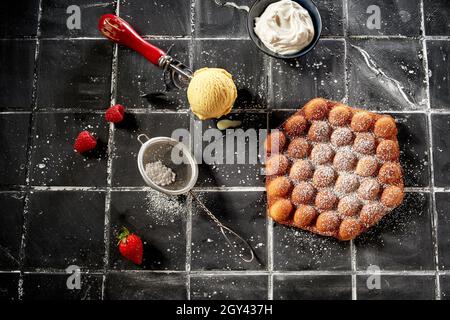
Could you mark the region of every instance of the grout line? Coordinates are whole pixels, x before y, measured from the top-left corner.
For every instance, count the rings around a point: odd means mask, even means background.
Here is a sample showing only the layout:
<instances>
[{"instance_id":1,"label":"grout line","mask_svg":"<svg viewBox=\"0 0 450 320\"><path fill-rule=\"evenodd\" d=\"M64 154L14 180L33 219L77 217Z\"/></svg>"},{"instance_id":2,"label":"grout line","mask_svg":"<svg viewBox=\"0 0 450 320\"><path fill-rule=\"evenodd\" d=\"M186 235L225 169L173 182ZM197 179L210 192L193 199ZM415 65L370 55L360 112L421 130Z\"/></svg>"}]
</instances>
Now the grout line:
<instances>
[{"instance_id":1,"label":"grout line","mask_svg":"<svg viewBox=\"0 0 450 320\"><path fill-rule=\"evenodd\" d=\"M348 0L343 0L343 5L344 27L344 61L345 91L345 95L344 102L348 104L350 99L349 98L350 79L349 70L348 47L348 33L349 19L348 4ZM357 300L357 294L356 273L357 269L356 254L356 249L355 245L354 240L350 240L350 245L351 271L352 269L351 280L352 300Z\"/></svg>"},{"instance_id":2,"label":"grout line","mask_svg":"<svg viewBox=\"0 0 450 320\"><path fill-rule=\"evenodd\" d=\"M354 272L352 271L318 271L307 270L303 271L277 271L273 273L276 275L285 275L289 276L290 275L305 276L336 275L349 276L347 275L358 276L373 275L373 272L362 270ZM406 271L392 270L381 270L379 274L386 276L435 276L436 272L433 270L410 270Z\"/></svg>"},{"instance_id":3,"label":"grout line","mask_svg":"<svg viewBox=\"0 0 450 320\"><path fill-rule=\"evenodd\" d=\"M424 36L425 40L430 41L450 41L450 36Z\"/></svg>"},{"instance_id":4,"label":"grout line","mask_svg":"<svg viewBox=\"0 0 450 320\"><path fill-rule=\"evenodd\" d=\"M440 280L438 275L439 269L439 249L438 226L438 217L435 206L436 200L435 194L436 192L434 174L433 146L432 125L432 118L430 113L428 116L429 142L430 140L429 149L430 168L431 190L431 201L430 205L431 209L432 227L434 242L435 249L434 251L436 270L436 299L441 301L441 295Z\"/></svg>"},{"instance_id":5,"label":"grout line","mask_svg":"<svg viewBox=\"0 0 450 320\"><path fill-rule=\"evenodd\" d=\"M68 113L81 113L88 114L86 113L93 114L103 114L104 110L95 109L77 108L56 108L50 107L52 108L42 107L38 108L40 109L35 110L35 113L41 114Z\"/></svg>"},{"instance_id":6,"label":"grout line","mask_svg":"<svg viewBox=\"0 0 450 320\"><path fill-rule=\"evenodd\" d=\"M107 187L98 187L68 186L32 186L28 189L31 191L76 191L97 192L103 192L107 191Z\"/></svg>"},{"instance_id":7,"label":"grout line","mask_svg":"<svg viewBox=\"0 0 450 320\"><path fill-rule=\"evenodd\" d=\"M111 122L109 129L108 151L107 170L107 185L105 195L105 206L104 229L104 245L105 249L104 254L103 274L104 276L102 286L102 301L104 298L104 293L106 277L109 262L110 236L110 223L111 201L111 175L112 171L111 166L112 162L112 158L111 154L113 146L114 132L114 126Z\"/></svg>"},{"instance_id":8,"label":"grout line","mask_svg":"<svg viewBox=\"0 0 450 320\"><path fill-rule=\"evenodd\" d=\"M145 35L142 37L146 40L190 40L192 36L195 40L206 41L234 41L251 40L250 37L196 37L195 34L195 29L193 33L189 36L161 36L149 35ZM190 0L194 2L196 1L194 0Z\"/></svg>"},{"instance_id":9,"label":"grout line","mask_svg":"<svg viewBox=\"0 0 450 320\"><path fill-rule=\"evenodd\" d=\"M435 300L441 300L441 295L439 273L439 260L438 237L437 231L438 225L438 221L437 214L435 210L435 196L434 187L435 183L434 178L433 144L432 128L431 105L430 91L429 72L428 53L426 39L424 3L424 0L420 0L421 19L423 62L423 66L425 70L425 77L426 95L428 111L427 117L429 141L429 158L430 164L429 168L430 180L431 199L430 203L431 217L432 235L434 243L434 255L436 272L435 273Z\"/></svg>"},{"instance_id":10,"label":"grout line","mask_svg":"<svg viewBox=\"0 0 450 320\"><path fill-rule=\"evenodd\" d=\"M273 300L273 271L274 267L273 250L273 225L272 221L267 212L266 211L267 245L267 266L269 274L268 277L268 292L267 296L268 300ZM268 91L269 89L268 96L273 96L272 77L272 58L269 61L270 72L269 73L269 80L270 86L268 86ZM270 126L270 118L268 112L266 115L266 129L269 130Z\"/></svg>"},{"instance_id":11,"label":"grout line","mask_svg":"<svg viewBox=\"0 0 450 320\"><path fill-rule=\"evenodd\" d=\"M134 269L109 269L108 272L125 273L138 273L169 274L182 274L186 271L178 270L156 270ZM25 274L67 274L66 269L50 269L37 268L35 269L30 269L23 272ZM81 269L81 274L85 274L104 275L103 269L97 269L85 270ZM11 273L9 270L5 272Z\"/></svg>"},{"instance_id":12,"label":"grout line","mask_svg":"<svg viewBox=\"0 0 450 320\"><path fill-rule=\"evenodd\" d=\"M191 278L189 273L186 273L186 300L191 300L191 293L190 295L191 287Z\"/></svg>"},{"instance_id":13,"label":"grout line","mask_svg":"<svg viewBox=\"0 0 450 320\"><path fill-rule=\"evenodd\" d=\"M344 38L348 37L348 32L349 20L348 15L349 17L348 10L348 0L343 0L343 17L344 21L343 30L343 34Z\"/></svg>"},{"instance_id":14,"label":"grout line","mask_svg":"<svg viewBox=\"0 0 450 320\"><path fill-rule=\"evenodd\" d=\"M225 191L232 192L263 192L266 190L265 187L195 187L194 186L193 191L200 192L221 192Z\"/></svg>"},{"instance_id":15,"label":"grout line","mask_svg":"<svg viewBox=\"0 0 450 320\"><path fill-rule=\"evenodd\" d=\"M106 273L104 273L106 272L102 273L102 277L101 292L100 300L105 300L105 293L106 277Z\"/></svg>"},{"instance_id":16,"label":"grout line","mask_svg":"<svg viewBox=\"0 0 450 320\"><path fill-rule=\"evenodd\" d=\"M0 190L0 194L9 193L13 193L11 194L18 193L23 193L27 191L23 190L17 189L19 190Z\"/></svg>"},{"instance_id":17,"label":"grout line","mask_svg":"<svg viewBox=\"0 0 450 320\"><path fill-rule=\"evenodd\" d=\"M101 299L104 300L106 278L106 274L108 269L109 261L110 241L111 237L110 230L111 206L111 200L112 192L111 194L112 178L112 166L114 147L114 136L115 128L114 123L109 123L109 135L107 153L107 174L106 183L105 206L104 231L104 245L105 249L104 256L102 290ZM111 106L116 104L117 92L118 57L118 44L114 44L114 48L111 66L111 81L110 102ZM119 16L120 4L120 0L117 0L116 5L116 15Z\"/></svg>"},{"instance_id":18,"label":"grout line","mask_svg":"<svg viewBox=\"0 0 450 320\"><path fill-rule=\"evenodd\" d=\"M149 41L153 40L172 41L177 41L190 40L192 35L146 35L140 35L143 39ZM50 41L83 41L107 40L104 36L76 37L72 37L56 36L54 37L40 37L41 40ZM193 35L196 40L205 41L251 41L250 36L240 36L226 37L222 36L218 37L198 37ZM418 37L400 36L369 36L362 35L360 36L356 35L350 37L360 37L390 39L397 39L400 37L407 39L415 39ZM21 38L0 38L0 41L32 41L38 38L35 36L29 36ZM320 40L341 40L344 38L342 36L334 35L324 35L320 37ZM447 40L446 36L442 36L440 40Z\"/></svg>"},{"instance_id":19,"label":"grout line","mask_svg":"<svg viewBox=\"0 0 450 320\"><path fill-rule=\"evenodd\" d=\"M421 35L417 36L403 35L366 35L362 34L358 35L348 35L346 27L344 26L344 36L334 35L324 35L320 37L320 40L342 40L346 37L352 39L369 39L392 40L400 40L404 39L415 40L419 40L424 39L428 41L450 41L450 36L444 35ZM62 36L50 37L24 36L23 37L5 38L0 38L0 41L30 41L38 39L48 41L70 41L93 40L108 40L104 37L100 36L82 37L66 37ZM191 35L140 35L145 40L190 40ZM196 40L204 40L208 41L221 40L229 40L234 41L247 40L251 41L250 36L244 36L226 37L220 36L222 37L195 37ZM344 24L348 24L347 20Z\"/></svg>"},{"instance_id":20,"label":"grout line","mask_svg":"<svg viewBox=\"0 0 450 320\"><path fill-rule=\"evenodd\" d=\"M191 298L190 292L191 290L191 278L192 272L191 268L192 258L192 226L193 204L193 200L192 196L188 193L187 202L187 207L188 205L187 212L188 214L186 224L186 256L187 288L186 286L188 300L192 299ZM190 131L192 133L194 124L194 116L191 114L189 114L189 123ZM190 135L189 142L191 153L194 148L194 140ZM193 62L190 59L191 67ZM190 49L191 51L191 44Z\"/></svg>"},{"instance_id":21,"label":"grout line","mask_svg":"<svg viewBox=\"0 0 450 320\"><path fill-rule=\"evenodd\" d=\"M358 276L373 275L372 271L362 270L354 272L350 270L346 271L315 270L293 271L283 271L279 270L270 272L269 271L253 270L190 270L191 277L214 276L253 276L262 275L285 276L319 276L323 275L348 276L354 274ZM436 274L450 276L450 270L442 270L437 272L434 270L381 270L379 275L392 276L436 276ZM66 274L66 269L36 268L22 271L14 269L12 270L0 270L0 274L20 273L25 274ZM119 273L138 273L161 274L186 274L186 271L182 270L163 270L121 269L113 269L107 271ZM104 270L102 269L81 270L81 274L93 274L104 275Z\"/></svg>"},{"instance_id":22,"label":"grout line","mask_svg":"<svg viewBox=\"0 0 450 320\"><path fill-rule=\"evenodd\" d=\"M187 200L187 208L186 231L186 261L187 283L187 295L189 301L190 299L190 284L191 286L190 279L191 268L192 246L192 202L193 200L191 195L188 195Z\"/></svg>"},{"instance_id":23,"label":"grout line","mask_svg":"<svg viewBox=\"0 0 450 320\"><path fill-rule=\"evenodd\" d=\"M203 277L224 276L224 277L231 276L242 276L246 275L261 276L268 275L270 274L266 271L236 271L224 271L219 270L215 271L193 271L192 273L192 277L195 278Z\"/></svg>"},{"instance_id":24,"label":"grout line","mask_svg":"<svg viewBox=\"0 0 450 320\"><path fill-rule=\"evenodd\" d=\"M344 79L345 83L344 90L344 103L348 104L349 102L349 89L350 83L349 70L348 49L348 31L347 33L348 25L348 4L346 0L344 0L343 3L343 8L344 28L343 32L344 38Z\"/></svg>"},{"instance_id":25,"label":"grout line","mask_svg":"<svg viewBox=\"0 0 450 320\"><path fill-rule=\"evenodd\" d=\"M404 40L402 39L411 40L421 40L423 39L429 41L450 41L450 36L426 36L422 34L417 36L399 35L350 35L349 38L361 40L362 39L367 39L394 40Z\"/></svg>"},{"instance_id":26,"label":"grout line","mask_svg":"<svg viewBox=\"0 0 450 320\"><path fill-rule=\"evenodd\" d=\"M33 41L37 40L37 36L31 36L13 37L9 37L8 39L7 35L5 38L0 38L0 41Z\"/></svg>"},{"instance_id":27,"label":"grout line","mask_svg":"<svg viewBox=\"0 0 450 320\"><path fill-rule=\"evenodd\" d=\"M267 239L268 261L268 277L269 275L268 282L268 300L273 300L273 277L274 273L273 268L273 225L270 218L267 215L266 219L267 227Z\"/></svg>"},{"instance_id":28,"label":"grout line","mask_svg":"<svg viewBox=\"0 0 450 320\"><path fill-rule=\"evenodd\" d=\"M441 114L448 115L450 114L450 110L448 109L436 109L432 108L430 111L431 114Z\"/></svg>"},{"instance_id":29,"label":"grout line","mask_svg":"<svg viewBox=\"0 0 450 320\"><path fill-rule=\"evenodd\" d=\"M60 36L62 37L39 37L40 40L45 41L110 41L104 37L100 36L84 37L64 37Z\"/></svg>"},{"instance_id":30,"label":"grout line","mask_svg":"<svg viewBox=\"0 0 450 320\"><path fill-rule=\"evenodd\" d=\"M190 38L191 40L195 38L195 34L197 25L196 26L197 21L196 16L196 0L190 0L190 29L191 27L190 34Z\"/></svg>"},{"instance_id":31,"label":"grout line","mask_svg":"<svg viewBox=\"0 0 450 320\"><path fill-rule=\"evenodd\" d=\"M25 36L11 37L5 36L5 38L0 38L0 41L36 41L38 37L36 36ZM39 16L38 19L39 21Z\"/></svg>"},{"instance_id":32,"label":"grout line","mask_svg":"<svg viewBox=\"0 0 450 320\"><path fill-rule=\"evenodd\" d=\"M428 193L432 191L429 187L406 187L404 188L405 192L412 193Z\"/></svg>"},{"instance_id":33,"label":"grout line","mask_svg":"<svg viewBox=\"0 0 450 320\"><path fill-rule=\"evenodd\" d=\"M348 49L348 26L349 22L348 17L348 2L347 0L343 0L343 13L344 23L343 27L344 45L344 74L345 84L344 91L345 89L344 103L348 104L349 102L349 82L350 84L349 75L349 70Z\"/></svg>"},{"instance_id":34,"label":"grout line","mask_svg":"<svg viewBox=\"0 0 450 320\"><path fill-rule=\"evenodd\" d=\"M36 110L36 113L85 113L100 114L104 114L104 109L99 109L77 108L41 108L38 110ZM190 110L186 109L175 110L173 109L166 109L134 108L127 109L127 113L136 114L148 114L150 113L155 114L160 113L169 114L167 113L174 114L185 114ZM6 113L16 113L13 111L9 111ZM28 112L24 110L20 113L25 113Z\"/></svg>"},{"instance_id":35,"label":"grout line","mask_svg":"<svg viewBox=\"0 0 450 320\"><path fill-rule=\"evenodd\" d=\"M19 193L29 191L74 191L97 192L106 192L109 190L112 192L145 192L154 191L154 189L148 186L112 187L114 186L106 187L96 187L74 186L33 186L17 185L12 187L10 186L4 190L0 190L0 193ZM200 192L264 192L266 191L265 187L228 187L197 187L193 188L193 191ZM429 193L433 191L428 187L405 187L405 191L409 193ZM450 188L434 188L434 192L446 193L450 192Z\"/></svg>"},{"instance_id":36,"label":"grout line","mask_svg":"<svg viewBox=\"0 0 450 320\"><path fill-rule=\"evenodd\" d=\"M402 114L410 114L415 113L424 114L429 113L425 110L367 110L370 111L379 113L383 113ZM268 109L272 112L293 112L293 113L297 111L297 109L288 109L279 108L275 109ZM443 111L449 113L450 113L450 110L446 111Z\"/></svg>"},{"instance_id":37,"label":"grout line","mask_svg":"<svg viewBox=\"0 0 450 320\"><path fill-rule=\"evenodd\" d=\"M343 18L347 20L344 25L344 32L343 36L337 35L322 35L320 39L341 39L346 36L352 38L382 39L396 40L397 39L413 39L417 40L423 38L427 40L431 40L450 41L450 35L425 35L421 34L416 36L412 35L380 35L356 34L348 35L346 25L348 25L348 16ZM52 37L39 37L43 40L52 40L56 41L63 40L107 40L101 36L86 36L74 37L54 36ZM167 35L143 34L140 36L145 39L177 40L189 39L191 35ZM221 36L216 37L212 36L194 37L199 40L251 40L250 36L247 35L243 36L235 36L231 37ZM16 37L8 37L0 38L0 41L19 41L36 40L39 36L18 36ZM348 8L348 4L344 1L343 14ZM194 2L196 0L190 0Z\"/></svg>"},{"instance_id":38,"label":"grout line","mask_svg":"<svg viewBox=\"0 0 450 320\"><path fill-rule=\"evenodd\" d=\"M33 112L38 114L47 113L82 113L103 114L104 110L85 108L39 108ZM140 108L128 108L126 113L137 114L186 114L190 113L188 108L175 110L173 109L162 109ZM407 110L368 110L371 111L380 113L401 114L437 114L450 115L450 109L433 109L429 110L425 109ZM255 108L251 109L233 109L229 114L252 113L282 112L294 112L298 109L280 108ZM22 109L14 110L0 111L0 115L19 114L30 114L34 111Z\"/></svg>"},{"instance_id":39,"label":"grout line","mask_svg":"<svg viewBox=\"0 0 450 320\"><path fill-rule=\"evenodd\" d=\"M420 36L416 36L396 35L349 35L348 37L352 39L359 40L370 39L389 40L401 40L405 39L414 40L418 40L422 38Z\"/></svg>"},{"instance_id":40,"label":"grout line","mask_svg":"<svg viewBox=\"0 0 450 320\"><path fill-rule=\"evenodd\" d=\"M23 274L30 275L48 274L53 275L66 275L67 273L65 269L36 269L34 270L28 271L28 270L23 272ZM80 273L82 275L103 275L103 272L100 270L81 270Z\"/></svg>"},{"instance_id":41,"label":"grout line","mask_svg":"<svg viewBox=\"0 0 450 320\"><path fill-rule=\"evenodd\" d=\"M39 37L41 33L40 27L42 15L42 0L39 0L38 17L36 33L36 40L33 75L32 93L31 102L31 110L29 122L27 145L27 151L26 184L27 189L30 185L31 181L32 159L32 147L34 139L34 134L35 128L33 125L35 118L34 114L37 107L37 96L38 74L38 70L40 51L40 42ZM22 301L23 293L23 272L25 257L26 238L27 232L28 216L30 204L30 193L26 193L24 199L22 232L19 253L19 261L20 275L18 285L18 299Z\"/></svg>"},{"instance_id":42,"label":"grout line","mask_svg":"<svg viewBox=\"0 0 450 320\"><path fill-rule=\"evenodd\" d=\"M191 273L192 251L192 226L193 204L193 199L192 195L188 194L187 201L187 214L188 214L186 222L186 282L187 280L186 290L187 300L191 300ZM191 71L193 70L194 60L194 45L195 25L196 21L195 16L195 10L196 0L190 0L190 37L188 45L188 65ZM193 132L194 120L192 113L188 113L189 117L189 126L190 132ZM194 149L194 140L190 134L189 136L189 142L191 153ZM188 111L188 109L184 111Z\"/></svg>"},{"instance_id":43,"label":"grout line","mask_svg":"<svg viewBox=\"0 0 450 320\"><path fill-rule=\"evenodd\" d=\"M0 193L7 193L5 192L17 193L29 191L75 191L98 192L106 192L109 190L112 192L145 192L154 191L154 189L148 186L132 187L134 186L126 187L95 187L73 186L29 186L31 187L23 186L14 186L20 188L16 190L6 189L8 190L0 190ZM232 192L264 192L266 187L195 187L192 191L201 192L223 192L227 191Z\"/></svg>"},{"instance_id":44,"label":"grout line","mask_svg":"<svg viewBox=\"0 0 450 320\"><path fill-rule=\"evenodd\" d=\"M241 109L243 108L237 108L230 111L229 115L245 113L245 114L254 113L258 113L260 114L267 113L269 109L266 107L262 108L247 108ZM269 82L268 77L266 78L267 80L265 81Z\"/></svg>"},{"instance_id":45,"label":"grout line","mask_svg":"<svg viewBox=\"0 0 450 320\"><path fill-rule=\"evenodd\" d=\"M331 271L325 270L321 271L317 270L306 270L304 271L277 271L273 272L274 275L285 276L325 276L329 275L342 276L360 276L373 275L373 272L365 270L355 271L357 272L349 271ZM379 274L386 276L435 276L436 272L433 270L410 270L406 271L394 270L381 270ZM450 271L446 271L445 274L448 274ZM445 273L441 272L443 274Z\"/></svg>"},{"instance_id":46,"label":"grout line","mask_svg":"<svg viewBox=\"0 0 450 320\"><path fill-rule=\"evenodd\" d=\"M190 110L186 109L181 109L177 110L169 109L155 109L145 108L143 109L139 108L137 109L128 109L127 111L128 113L137 114L188 114Z\"/></svg>"},{"instance_id":47,"label":"grout line","mask_svg":"<svg viewBox=\"0 0 450 320\"><path fill-rule=\"evenodd\" d=\"M21 273L20 272L19 276L17 292L18 294L18 300L22 300L23 294L24 294L23 291L23 274Z\"/></svg>"},{"instance_id":48,"label":"grout line","mask_svg":"<svg viewBox=\"0 0 450 320\"><path fill-rule=\"evenodd\" d=\"M344 88L344 103L347 104L349 103L349 89L350 83L349 70L348 51L348 44L346 39L344 39L344 79L345 83Z\"/></svg>"},{"instance_id":49,"label":"grout line","mask_svg":"<svg viewBox=\"0 0 450 320\"><path fill-rule=\"evenodd\" d=\"M269 275L269 271L245 270L233 270L229 271L221 270L202 270L200 271L191 271L191 273L192 277L196 278L196 277L217 276L237 276L252 275L256 276L257 275Z\"/></svg>"},{"instance_id":50,"label":"grout line","mask_svg":"<svg viewBox=\"0 0 450 320\"><path fill-rule=\"evenodd\" d=\"M11 111L0 111L0 115L8 115L13 114L11 115L22 114L31 114L32 112L31 110L25 111L27 110L21 110L15 111L9 110Z\"/></svg>"},{"instance_id":51,"label":"grout line","mask_svg":"<svg viewBox=\"0 0 450 320\"><path fill-rule=\"evenodd\" d=\"M352 300L357 300L357 282L356 284L357 279L356 278L357 266L356 253L357 255L356 247L353 239L352 241L351 239L350 244L351 266L352 274L351 273L352 291Z\"/></svg>"}]
</instances>

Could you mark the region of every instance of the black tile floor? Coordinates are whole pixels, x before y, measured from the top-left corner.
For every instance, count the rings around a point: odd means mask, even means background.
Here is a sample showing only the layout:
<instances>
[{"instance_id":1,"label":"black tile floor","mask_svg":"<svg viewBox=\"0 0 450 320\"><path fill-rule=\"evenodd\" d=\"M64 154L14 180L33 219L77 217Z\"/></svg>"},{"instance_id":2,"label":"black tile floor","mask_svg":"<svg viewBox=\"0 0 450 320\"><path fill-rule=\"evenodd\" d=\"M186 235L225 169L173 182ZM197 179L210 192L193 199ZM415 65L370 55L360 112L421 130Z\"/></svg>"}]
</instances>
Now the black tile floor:
<instances>
[{"instance_id":1,"label":"black tile floor","mask_svg":"<svg viewBox=\"0 0 450 320\"><path fill-rule=\"evenodd\" d=\"M0 66L0 72L2 76L0 79L0 88L2 93L0 97L0 110L30 110L32 107L33 82L35 63L36 40L22 40L0 40L0 57L1 61L8 61Z\"/></svg>"},{"instance_id":2,"label":"black tile floor","mask_svg":"<svg viewBox=\"0 0 450 320\"><path fill-rule=\"evenodd\" d=\"M351 276L347 275L277 275L279 274L273 276L273 298L277 300L290 300L294 299L307 300L349 300L352 296L352 289L349 285L351 282Z\"/></svg>"},{"instance_id":3,"label":"black tile floor","mask_svg":"<svg viewBox=\"0 0 450 320\"><path fill-rule=\"evenodd\" d=\"M381 290L368 290L367 281L371 282L369 276L365 275L366 276L357 276L358 289L357 287L358 298L362 299L379 300L377 299L386 300L397 300L401 299L412 300L430 300L435 298L435 276L409 275L405 276L391 275L386 275L381 278Z\"/></svg>"},{"instance_id":4,"label":"black tile floor","mask_svg":"<svg viewBox=\"0 0 450 320\"><path fill-rule=\"evenodd\" d=\"M219 6L215 0L95 0L17 0L0 3L0 299L316 299L450 299L450 210L450 102L449 98L450 2L446 0L316 0L324 25L322 37L314 51L302 58L286 62L265 56L252 44L246 29L246 12L229 6ZM275 224L266 217L264 180L258 165L241 164L229 165L202 163L195 191L220 218L250 242L258 259L249 265L236 258L231 248L225 244L217 228L188 196L168 197L146 188L135 165L140 144L136 136L144 132L150 137L170 135L175 128L193 129L199 124L189 112L185 94L176 91L164 98L143 99L142 95L163 90L162 73L141 57L102 38L97 29L98 17L104 13L119 13L149 40L167 50L173 43L172 55L195 69L205 66L225 67L234 75L240 95L230 117L243 121L242 128L275 128L292 112L311 98L321 96L393 115L397 119L407 194L404 203L376 227L355 241L343 243ZM123 225L142 235L145 251L143 266L136 266L119 257L115 236ZM95 132L100 144L95 152L82 156L73 152L73 139L83 128ZM125 121L118 125L109 125L104 120L104 109L117 102L128 108ZM81 268L81 290L68 290L66 268L74 264ZM81 13L81 29L69 29L66 24L69 5L77 6ZM367 22L379 7L381 16L380 29L367 28ZM380 289L368 289L367 282L374 276L380 276ZM214 121L205 121L200 133L216 126ZM250 6L253 0L236 0L237 5ZM249 153L236 150L238 158ZM194 138L190 146L202 144Z\"/></svg>"},{"instance_id":5,"label":"black tile floor","mask_svg":"<svg viewBox=\"0 0 450 320\"><path fill-rule=\"evenodd\" d=\"M168 98L152 99L143 99L142 96L150 92L163 91L164 87L163 78L163 74L158 70L143 57L125 48L120 47L118 52L117 99L129 108L146 108L158 110L169 110L174 111L188 108L188 104L186 96L182 91L171 91ZM175 40L156 40L151 42L162 48L167 48L173 45L171 52L172 56L190 66L189 52L189 39L177 39Z\"/></svg>"},{"instance_id":6,"label":"black tile floor","mask_svg":"<svg viewBox=\"0 0 450 320\"><path fill-rule=\"evenodd\" d=\"M103 105L108 105L110 100L111 78L112 44L106 40L41 40L40 44L37 71L37 98L36 105L37 109L57 108L103 109Z\"/></svg>"},{"instance_id":7,"label":"black tile floor","mask_svg":"<svg viewBox=\"0 0 450 320\"><path fill-rule=\"evenodd\" d=\"M42 0L41 2L42 12L41 10L40 31L42 36L51 38L84 37L94 37L98 36L98 32L96 29L98 22L98 17L104 14L115 12L116 4L114 0L87 0L74 2L70 0ZM77 5L80 9L82 16L80 28L61 28L61 25L66 25L67 21L67 10L72 14L78 9L74 9L73 5ZM76 22L73 20L69 20L69 24Z\"/></svg>"},{"instance_id":8,"label":"black tile floor","mask_svg":"<svg viewBox=\"0 0 450 320\"><path fill-rule=\"evenodd\" d=\"M196 300L212 299L217 300L225 300L229 299L240 300L262 300L267 299L267 294L268 276L264 275L249 277L241 275L230 275L208 276L192 276L190 283L190 290L191 299Z\"/></svg>"},{"instance_id":9,"label":"black tile floor","mask_svg":"<svg viewBox=\"0 0 450 320\"><path fill-rule=\"evenodd\" d=\"M422 15L420 7L420 1L400 0L384 1L386 0L347 0L348 4L348 35L371 35L388 36L386 35L419 36L421 33L421 25ZM369 28L372 21L368 17L377 12L377 6L382 17L380 28Z\"/></svg>"}]
</instances>

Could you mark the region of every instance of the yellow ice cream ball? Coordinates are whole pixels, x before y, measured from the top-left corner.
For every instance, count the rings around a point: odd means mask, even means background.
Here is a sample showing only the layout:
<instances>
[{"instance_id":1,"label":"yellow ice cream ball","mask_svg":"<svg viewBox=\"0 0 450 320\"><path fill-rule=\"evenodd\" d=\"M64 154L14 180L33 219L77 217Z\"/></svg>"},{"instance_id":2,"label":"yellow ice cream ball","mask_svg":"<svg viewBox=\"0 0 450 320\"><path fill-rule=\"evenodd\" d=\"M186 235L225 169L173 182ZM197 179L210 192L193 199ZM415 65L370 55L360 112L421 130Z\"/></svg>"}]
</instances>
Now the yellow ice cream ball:
<instances>
[{"instance_id":1,"label":"yellow ice cream ball","mask_svg":"<svg viewBox=\"0 0 450 320\"><path fill-rule=\"evenodd\" d=\"M237 89L230 74L226 70L218 68L202 68L195 72L189 84L187 92L188 100L192 111L199 119L203 120L213 118L218 118L229 113L230 112L237 97Z\"/></svg>"}]
</instances>

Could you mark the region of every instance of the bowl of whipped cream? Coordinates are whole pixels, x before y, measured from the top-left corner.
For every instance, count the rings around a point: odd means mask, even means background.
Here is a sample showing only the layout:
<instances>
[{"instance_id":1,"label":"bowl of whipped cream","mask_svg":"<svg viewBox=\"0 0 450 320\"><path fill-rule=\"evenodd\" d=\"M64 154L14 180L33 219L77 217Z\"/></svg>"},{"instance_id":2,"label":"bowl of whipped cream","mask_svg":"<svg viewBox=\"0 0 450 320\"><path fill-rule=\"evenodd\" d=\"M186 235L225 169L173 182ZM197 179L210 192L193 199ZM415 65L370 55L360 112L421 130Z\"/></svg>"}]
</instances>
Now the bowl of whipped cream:
<instances>
[{"instance_id":1,"label":"bowl of whipped cream","mask_svg":"<svg viewBox=\"0 0 450 320\"><path fill-rule=\"evenodd\" d=\"M258 48L267 54L274 57L284 59L296 58L304 55L313 49L319 39L322 28L322 23L319 11L315 5L311 0L257 0L252 6L249 11L247 27L251 38Z\"/></svg>"}]
</instances>

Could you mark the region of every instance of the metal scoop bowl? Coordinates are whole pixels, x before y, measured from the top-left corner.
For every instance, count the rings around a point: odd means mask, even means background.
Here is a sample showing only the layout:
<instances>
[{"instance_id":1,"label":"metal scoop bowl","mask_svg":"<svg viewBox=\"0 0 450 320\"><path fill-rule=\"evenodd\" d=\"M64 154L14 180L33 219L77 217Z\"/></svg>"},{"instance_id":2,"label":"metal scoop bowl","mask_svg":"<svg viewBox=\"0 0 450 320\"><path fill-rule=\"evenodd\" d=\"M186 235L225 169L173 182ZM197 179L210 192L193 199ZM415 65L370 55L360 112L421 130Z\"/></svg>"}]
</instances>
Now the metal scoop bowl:
<instances>
[{"instance_id":1,"label":"metal scoop bowl","mask_svg":"<svg viewBox=\"0 0 450 320\"><path fill-rule=\"evenodd\" d=\"M198 176L198 166L188 147L176 140L168 137L157 137L150 139L146 134L139 134L137 140L142 144L138 154L137 162L139 170L146 184L156 190L169 195L174 195L189 194L215 223L218 226L226 241L234 250L237 254L239 258L246 262L252 262L254 259L254 252L248 242L231 229L220 222L216 216L210 211L192 190L196 183ZM161 186L153 182L146 172L145 165L156 161L160 161L166 166L170 168L176 174L176 178L174 182L166 186Z\"/></svg>"}]
</instances>

